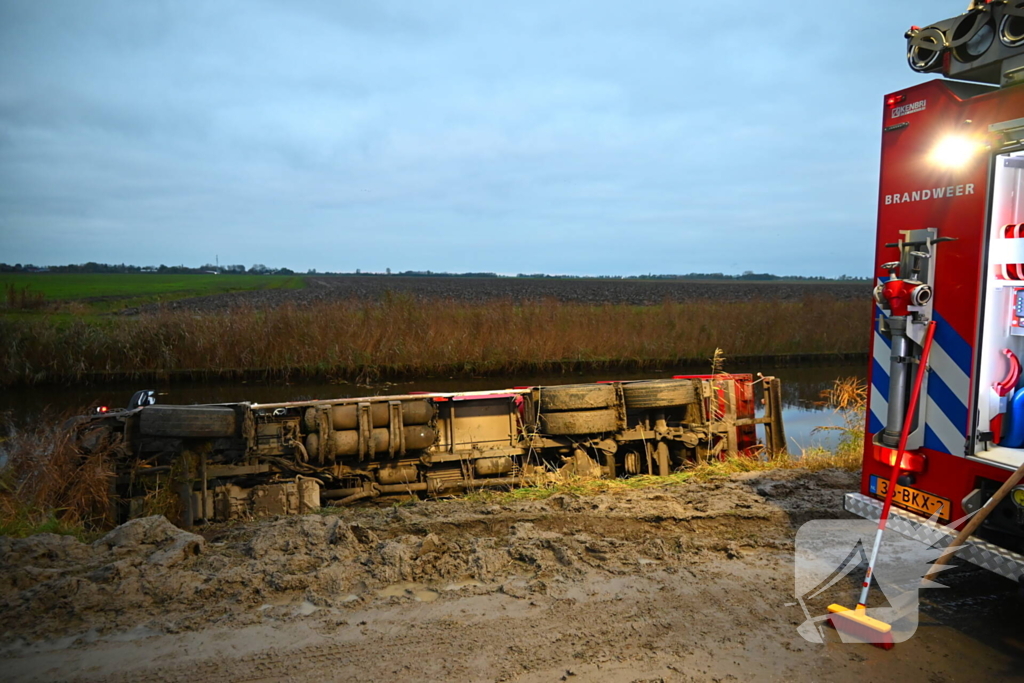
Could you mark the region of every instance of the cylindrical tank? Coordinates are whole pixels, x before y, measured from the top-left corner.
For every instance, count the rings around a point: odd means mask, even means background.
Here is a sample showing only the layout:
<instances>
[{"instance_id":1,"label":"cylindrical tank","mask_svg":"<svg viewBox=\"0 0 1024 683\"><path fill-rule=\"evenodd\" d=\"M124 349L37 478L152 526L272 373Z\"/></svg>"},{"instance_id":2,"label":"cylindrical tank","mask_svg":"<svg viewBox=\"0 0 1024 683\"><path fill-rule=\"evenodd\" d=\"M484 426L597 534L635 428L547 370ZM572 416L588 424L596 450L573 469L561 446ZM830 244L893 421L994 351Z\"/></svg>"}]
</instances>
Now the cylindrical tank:
<instances>
[{"instance_id":1,"label":"cylindrical tank","mask_svg":"<svg viewBox=\"0 0 1024 683\"><path fill-rule=\"evenodd\" d=\"M431 427L424 425L408 425L404 427L405 445L407 451L427 449L436 441L436 431ZM359 434L357 429L332 432L334 456L356 455L359 451ZM390 445L390 431L386 428L372 429L368 447L369 453L377 453L388 452ZM305 445L307 450L311 455L319 452L319 435L315 433L307 435Z\"/></svg>"},{"instance_id":2,"label":"cylindrical tank","mask_svg":"<svg viewBox=\"0 0 1024 683\"><path fill-rule=\"evenodd\" d=\"M480 458L475 461L475 469L477 476L492 476L500 474L505 474L512 471L513 467L513 460L507 456L501 456L490 458Z\"/></svg>"},{"instance_id":3,"label":"cylindrical tank","mask_svg":"<svg viewBox=\"0 0 1024 683\"><path fill-rule=\"evenodd\" d=\"M404 464L391 465L380 468L377 472L377 478L380 484L393 485L411 483L417 481L418 475L418 468L413 464L404 463Z\"/></svg>"},{"instance_id":4,"label":"cylindrical tank","mask_svg":"<svg viewBox=\"0 0 1024 683\"><path fill-rule=\"evenodd\" d=\"M428 423L434 416L435 410L433 404L426 400L402 401L402 421L404 425L418 425ZM330 411L331 425L334 430L351 430L358 429L359 407L355 404L347 404L332 407ZM371 403L369 410L372 427L386 427L390 421L390 407L388 402ZM307 430L314 431L316 423L316 408L307 408L305 420Z\"/></svg>"}]
</instances>

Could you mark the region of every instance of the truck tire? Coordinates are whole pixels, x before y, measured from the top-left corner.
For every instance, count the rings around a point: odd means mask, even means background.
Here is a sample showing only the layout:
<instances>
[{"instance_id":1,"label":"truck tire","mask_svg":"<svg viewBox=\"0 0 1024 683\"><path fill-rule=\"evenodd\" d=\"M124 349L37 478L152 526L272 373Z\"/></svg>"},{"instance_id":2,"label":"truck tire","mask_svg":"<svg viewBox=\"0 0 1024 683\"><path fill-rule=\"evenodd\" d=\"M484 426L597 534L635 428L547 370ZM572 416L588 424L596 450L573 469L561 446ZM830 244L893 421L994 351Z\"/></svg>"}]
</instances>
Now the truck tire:
<instances>
[{"instance_id":1,"label":"truck tire","mask_svg":"<svg viewBox=\"0 0 1024 683\"><path fill-rule=\"evenodd\" d=\"M617 411L611 408L606 409L544 413L540 417L541 433L552 435L577 435L601 433L616 431L620 427Z\"/></svg>"},{"instance_id":2,"label":"truck tire","mask_svg":"<svg viewBox=\"0 0 1024 683\"><path fill-rule=\"evenodd\" d=\"M140 415L140 431L142 435L149 436L194 438L215 438L236 436L238 432L238 422L236 412L229 407L208 406L152 405L142 409Z\"/></svg>"},{"instance_id":3,"label":"truck tire","mask_svg":"<svg viewBox=\"0 0 1024 683\"><path fill-rule=\"evenodd\" d=\"M540 388L539 397L540 408L541 412L587 410L612 407L616 404L617 398L615 386L611 384L579 384L575 385L547 386Z\"/></svg>"},{"instance_id":4,"label":"truck tire","mask_svg":"<svg viewBox=\"0 0 1024 683\"><path fill-rule=\"evenodd\" d=\"M630 410L637 409L649 409L681 406L696 402L698 398L692 380L658 380L634 382L623 384L623 391L626 408Z\"/></svg>"}]
</instances>

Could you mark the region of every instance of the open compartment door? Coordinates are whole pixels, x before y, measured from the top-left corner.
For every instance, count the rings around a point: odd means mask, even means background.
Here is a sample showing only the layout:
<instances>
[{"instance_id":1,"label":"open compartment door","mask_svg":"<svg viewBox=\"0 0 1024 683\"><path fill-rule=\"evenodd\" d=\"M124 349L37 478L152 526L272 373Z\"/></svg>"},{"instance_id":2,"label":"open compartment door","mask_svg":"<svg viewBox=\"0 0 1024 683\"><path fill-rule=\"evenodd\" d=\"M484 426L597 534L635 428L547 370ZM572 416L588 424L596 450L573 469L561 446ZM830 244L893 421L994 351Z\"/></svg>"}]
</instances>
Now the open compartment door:
<instances>
[{"instance_id":1,"label":"open compartment door","mask_svg":"<svg viewBox=\"0 0 1024 683\"><path fill-rule=\"evenodd\" d=\"M1024 377L1020 367L1024 361L1024 149L1018 141L995 156L992 177L984 278L984 303L980 325L980 349L976 391L975 457L1005 467L1017 468L1024 460ZM1024 133L1024 119L1020 127Z\"/></svg>"}]
</instances>

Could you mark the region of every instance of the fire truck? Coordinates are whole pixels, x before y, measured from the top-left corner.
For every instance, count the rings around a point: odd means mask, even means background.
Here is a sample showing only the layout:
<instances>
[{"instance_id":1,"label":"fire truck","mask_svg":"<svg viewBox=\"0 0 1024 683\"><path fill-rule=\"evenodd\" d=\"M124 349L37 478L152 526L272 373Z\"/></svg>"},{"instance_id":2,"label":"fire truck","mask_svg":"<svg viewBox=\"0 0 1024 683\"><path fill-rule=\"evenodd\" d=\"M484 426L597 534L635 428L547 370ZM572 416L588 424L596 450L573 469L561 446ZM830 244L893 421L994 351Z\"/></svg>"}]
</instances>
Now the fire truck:
<instances>
[{"instance_id":1,"label":"fire truck","mask_svg":"<svg viewBox=\"0 0 1024 683\"><path fill-rule=\"evenodd\" d=\"M845 509L864 517L878 519L893 463L901 468L889 527L905 535L925 537L939 531L952 538L965 516L979 509L1024 461L1024 264L1024 1L974 2L964 14L923 27L913 27L906 33L908 63L915 72L939 74L943 77L885 95L882 102L881 161L875 260L879 267L874 295L866 438L860 491L845 496ZM1003 499L958 556L1020 583L1024 568L1024 486ZM914 413L907 415L911 388L923 370L922 389ZM925 369L920 363L928 326L934 321L934 339ZM904 428L909 430L906 452L897 464L897 445Z\"/></svg>"}]
</instances>

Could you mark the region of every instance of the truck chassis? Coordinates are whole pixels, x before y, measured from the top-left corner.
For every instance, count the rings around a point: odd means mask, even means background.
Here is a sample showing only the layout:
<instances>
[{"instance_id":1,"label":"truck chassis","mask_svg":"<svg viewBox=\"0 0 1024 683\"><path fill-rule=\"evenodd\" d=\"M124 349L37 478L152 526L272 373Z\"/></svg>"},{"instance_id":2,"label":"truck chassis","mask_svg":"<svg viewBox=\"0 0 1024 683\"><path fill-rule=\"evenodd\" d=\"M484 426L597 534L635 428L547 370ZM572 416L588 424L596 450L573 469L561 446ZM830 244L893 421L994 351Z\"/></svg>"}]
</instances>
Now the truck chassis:
<instances>
[{"instance_id":1,"label":"truck chassis","mask_svg":"<svg viewBox=\"0 0 1024 683\"><path fill-rule=\"evenodd\" d=\"M570 477L613 477L640 474L665 475L689 463L730 456L776 454L785 451L780 383L776 378L745 375L680 376L673 379L518 388L489 392L434 393L261 404L149 405L79 418L75 426L82 451L111 450L112 522L149 514L160 504L173 506L183 525L265 515L306 513L324 505L342 505L385 496L443 496L477 489L534 485ZM755 417L754 388L760 384L764 416ZM764 425L765 444L758 443L755 425Z\"/></svg>"}]
</instances>

